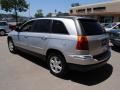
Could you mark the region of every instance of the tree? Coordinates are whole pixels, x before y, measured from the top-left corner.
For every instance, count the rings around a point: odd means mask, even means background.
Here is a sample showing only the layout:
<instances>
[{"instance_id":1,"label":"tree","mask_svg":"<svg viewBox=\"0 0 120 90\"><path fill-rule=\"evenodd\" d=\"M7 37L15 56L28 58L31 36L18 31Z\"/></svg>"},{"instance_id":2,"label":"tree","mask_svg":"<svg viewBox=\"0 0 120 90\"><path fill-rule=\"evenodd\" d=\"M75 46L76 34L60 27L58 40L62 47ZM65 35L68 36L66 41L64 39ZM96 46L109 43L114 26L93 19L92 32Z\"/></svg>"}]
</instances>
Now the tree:
<instances>
[{"instance_id":1,"label":"tree","mask_svg":"<svg viewBox=\"0 0 120 90\"><path fill-rule=\"evenodd\" d=\"M57 14L57 16L69 16L69 13L59 11Z\"/></svg>"},{"instance_id":2,"label":"tree","mask_svg":"<svg viewBox=\"0 0 120 90\"><path fill-rule=\"evenodd\" d=\"M7 12L12 12L14 10L16 21L16 25L18 21L18 12L24 12L28 9L28 5L26 1L24 0L0 0L1 8L3 10Z\"/></svg>"},{"instance_id":3,"label":"tree","mask_svg":"<svg viewBox=\"0 0 120 90\"><path fill-rule=\"evenodd\" d=\"M45 16L43 14L43 12L40 8L39 11L38 9L34 16L37 18Z\"/></svg>"},{"instance_id":4,"label":"tree","mask_svg":"<svg viewBox=\"0 0 120 90\"><path fill-rule=\"evenodd\" d=\"M48 17L52 17L52 13L49 13L45 16Z\"/></svg>"},{"instance_id":5,"label":"tree","mask_svg":"<svg viewBox=\"0 0 120 90\"><path fill-rule=\"evenodd\" d=\"M62 16L63 13L60 11L57 13L57 16Z\"/></svg>"}]
</instances>

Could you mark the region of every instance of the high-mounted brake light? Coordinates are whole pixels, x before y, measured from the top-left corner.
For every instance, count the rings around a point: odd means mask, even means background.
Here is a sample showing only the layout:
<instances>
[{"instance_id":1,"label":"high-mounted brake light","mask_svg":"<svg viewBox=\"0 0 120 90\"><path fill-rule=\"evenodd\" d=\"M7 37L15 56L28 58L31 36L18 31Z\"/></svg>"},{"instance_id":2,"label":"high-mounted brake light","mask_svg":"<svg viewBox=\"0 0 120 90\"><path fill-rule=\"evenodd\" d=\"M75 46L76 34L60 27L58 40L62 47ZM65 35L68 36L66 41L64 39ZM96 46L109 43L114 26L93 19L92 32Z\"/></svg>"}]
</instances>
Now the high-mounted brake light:
<instances>
[{"instance_id":1,"label":"high-mounted brake light","mask_svg":"<svg viewBox=\"0 0 120 90\"><path fill-rule=\"evenodd\" d=\"M77 40L76 49L79 50L88 50L89 49L88 46L88 41L86 36L77 36Z\"/></svg>"}]
</instances>

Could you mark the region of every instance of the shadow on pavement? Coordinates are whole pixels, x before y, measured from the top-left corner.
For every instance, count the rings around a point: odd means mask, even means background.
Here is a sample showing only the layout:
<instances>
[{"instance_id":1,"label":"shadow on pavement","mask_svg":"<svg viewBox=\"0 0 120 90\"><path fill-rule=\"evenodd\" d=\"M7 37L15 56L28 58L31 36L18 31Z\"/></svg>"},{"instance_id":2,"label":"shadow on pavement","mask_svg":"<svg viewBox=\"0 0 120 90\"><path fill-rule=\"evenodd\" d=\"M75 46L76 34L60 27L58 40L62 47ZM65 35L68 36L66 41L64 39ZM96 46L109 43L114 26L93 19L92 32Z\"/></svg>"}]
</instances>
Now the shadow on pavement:
<instances>
[{"instance_id":1,"label":"shadow on pavement","mask_svg":"<svg viewBox=\"0 0 120 90\"><path fill-rule=\"evenodd\" d=\"M120 47L111 46L111 49L116 52L120 53Z\"/></svg>"},{"instance_id":2,"label":"shadow on pavement","mask_svg":"<svg viewBox=\"0 0 120 90\"><path fill-rule=\"evenodd\" d=\"M18 52L17 53L17 54L29 61L30 61L46 69L48 69L47 63L39 58L32 55L30 55L26 53L20 51Z\"/></svg>"},{"instance_id":3,"label":"shadow on pavement","mask_svg":"<svg viewBox=\"0 0 120 90\"><path fill-rule=\"evenodd\" d=\"M91 71L86 72L72 71L69 73L68 74L64 79L70 80L77 83L89 86L95 85L100 83L108 79L111 75L113 71L113 67L109 64L107 64L102 67L98 69Z\"/></svg>"},{"instance_id":4,"label":"shadow on pavement","mask_svg":"<svg viewBox=\"0 0 120 90\"><path fill-rule=\"evenodd\" d=\"M77 83L89 86L95 85L100 83L108 79L111 75L113 71L113 69L112 65L108 64L107 64L102 67L96 70L91 71L87 72L73 71L69 72L64 78L60 78L66 80L70 80ZM28 60L44 68L48 70L48 68L47 63L42 60L41 60L38 58L28 54L20 52L20 53L17 54Z\"/></svg>"}]
</instances>

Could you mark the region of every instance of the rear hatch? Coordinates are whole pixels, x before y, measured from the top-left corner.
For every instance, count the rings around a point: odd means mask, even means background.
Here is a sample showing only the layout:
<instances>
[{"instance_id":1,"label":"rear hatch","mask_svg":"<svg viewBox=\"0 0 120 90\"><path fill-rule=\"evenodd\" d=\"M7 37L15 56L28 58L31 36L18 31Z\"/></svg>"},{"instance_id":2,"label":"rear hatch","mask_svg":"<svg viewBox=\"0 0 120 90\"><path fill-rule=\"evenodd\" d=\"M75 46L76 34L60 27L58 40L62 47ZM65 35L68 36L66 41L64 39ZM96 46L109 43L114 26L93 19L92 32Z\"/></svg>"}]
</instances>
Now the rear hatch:
<instances>
[{"instance_id":1,"label":"rear hatch","mask_svg":"<svg viewBox=\"0 0 120 90\"><path fill-rule=\"evenodd\" d=\"M98 20L90 19L78 19L80 27L82 28L82 34L87 37L88 43L88 48L89 54L93 55L94 56L101 54L107 51L109 47L109 38L107 34L106 35L104 28L99 24L100 23L96 21Z\"/></svg>"}]
</instances>

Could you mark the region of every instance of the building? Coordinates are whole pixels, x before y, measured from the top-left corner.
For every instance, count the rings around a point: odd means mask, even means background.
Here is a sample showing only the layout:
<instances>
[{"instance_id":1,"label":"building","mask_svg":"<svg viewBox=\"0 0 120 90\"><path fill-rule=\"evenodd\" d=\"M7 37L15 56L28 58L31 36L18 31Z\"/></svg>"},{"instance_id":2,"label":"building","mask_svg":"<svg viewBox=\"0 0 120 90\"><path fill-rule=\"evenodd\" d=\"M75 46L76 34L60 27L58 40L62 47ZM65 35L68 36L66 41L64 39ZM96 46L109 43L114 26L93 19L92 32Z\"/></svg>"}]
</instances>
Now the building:
<instances>
[{"instance_id":1,"label":"building","mask_svg":"<svg viewBox=\"0 0 120 90\"><path fill-rule=\"evenodd\" d=\"M93 4L83 5L72 7L70 9L70 15L85 16L92 17L98 19L100 22L105 23L116 22L120 22L120 0L113 0L111 1L100 3Z\"/></svg>"},{"instance_id":2,"label":"building","mask_svg":"<svg viewBox=\"0 0 120 90\"><path fill-rule=\"evenodd\" d=\"M15 16L12 14L1 14L0 12L0 21L6 21L10 23L11 24L16 24ZM24 22L30 19L29 17L19 16L18 17L18 21L20 22Z\"/></svg>"}]
</instances>

